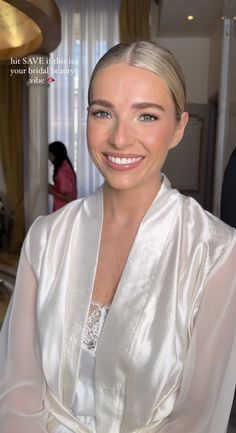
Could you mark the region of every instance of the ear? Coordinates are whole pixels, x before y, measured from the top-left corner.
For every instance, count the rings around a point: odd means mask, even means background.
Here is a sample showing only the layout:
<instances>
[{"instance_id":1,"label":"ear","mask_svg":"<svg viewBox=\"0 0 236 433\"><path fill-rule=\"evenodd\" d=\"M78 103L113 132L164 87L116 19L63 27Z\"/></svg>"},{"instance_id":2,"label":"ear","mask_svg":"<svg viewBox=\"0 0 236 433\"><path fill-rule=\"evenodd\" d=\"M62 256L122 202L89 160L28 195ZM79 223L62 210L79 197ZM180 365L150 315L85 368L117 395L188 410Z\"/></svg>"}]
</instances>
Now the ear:
<instances>
[{"instance_id":1,"label":"ear","mask_svg":"<svg viewBox=\"0 0 236 433\"><path fill-rule=\"evenodd\" d=\"M183 137L186 125L187 125L189 119L189 115L187 112L183 112L181 116L181 118L177 125L172 144L171 144L170 148L173 148L177 146Z\"/></svg>"}]
</instances>

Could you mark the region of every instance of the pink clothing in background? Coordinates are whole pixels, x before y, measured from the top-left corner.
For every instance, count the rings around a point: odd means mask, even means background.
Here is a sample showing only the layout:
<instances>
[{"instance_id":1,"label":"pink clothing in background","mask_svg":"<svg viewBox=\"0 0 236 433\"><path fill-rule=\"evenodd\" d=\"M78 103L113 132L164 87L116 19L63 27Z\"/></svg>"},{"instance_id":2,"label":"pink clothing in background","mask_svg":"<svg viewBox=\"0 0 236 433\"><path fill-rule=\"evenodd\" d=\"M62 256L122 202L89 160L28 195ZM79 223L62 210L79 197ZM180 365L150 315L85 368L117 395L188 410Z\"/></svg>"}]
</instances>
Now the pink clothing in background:
<instances>
[{"instance_id":1,"label":"pink clothing in background","mask_svg":"<svg viewBox=\"0 0 236 433\"><path fill-rule=\"evenodd\" d=\"M64 160L62 164L57 173L55 180L54 191L63 194L70 194L73 200L77 198L77 192L76 177L69 163L65 160ZM59 209L64 206L67 202L54 196L53 207L53 211L55 211Z\"/></svg>"}]
</instances>

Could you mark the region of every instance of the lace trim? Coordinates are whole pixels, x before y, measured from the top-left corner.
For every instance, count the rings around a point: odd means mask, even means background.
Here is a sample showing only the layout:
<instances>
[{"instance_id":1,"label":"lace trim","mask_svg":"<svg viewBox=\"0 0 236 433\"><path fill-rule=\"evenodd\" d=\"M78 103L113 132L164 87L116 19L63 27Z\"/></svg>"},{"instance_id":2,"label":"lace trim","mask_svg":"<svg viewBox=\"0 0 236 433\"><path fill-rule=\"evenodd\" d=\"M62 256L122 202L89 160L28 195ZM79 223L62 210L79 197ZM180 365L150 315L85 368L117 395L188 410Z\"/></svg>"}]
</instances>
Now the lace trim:
<instances>
[{"instance_id":1,"label":"lace trim","mask_svg":"<svg viewBox=\"0 0 236 433\"><path fill-rule=\"evenodd\" d=\"M110 308L110 304L103 304L91 302L90 309L86 324L85 326L83 342L86 349L90 351L95 352L102 329L106 318Z\"/></svg>"}]
</instances>

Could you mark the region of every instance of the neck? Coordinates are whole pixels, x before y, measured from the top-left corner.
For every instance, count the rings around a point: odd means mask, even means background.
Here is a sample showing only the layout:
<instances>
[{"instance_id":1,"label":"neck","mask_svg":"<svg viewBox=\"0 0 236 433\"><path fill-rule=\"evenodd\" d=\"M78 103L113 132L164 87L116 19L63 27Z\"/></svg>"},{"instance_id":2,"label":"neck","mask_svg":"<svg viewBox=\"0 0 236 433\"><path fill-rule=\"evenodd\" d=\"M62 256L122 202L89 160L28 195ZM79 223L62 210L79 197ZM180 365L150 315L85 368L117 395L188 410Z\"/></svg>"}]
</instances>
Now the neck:
<instances>
[{"instance_id":1,"label":"neck","mask_svg":"<svg viewBox=\"0 0 236 433\"><path fill-rule=\"evenodd\" d=\"M128 190L117 190L104 183L104 217L118 224L140 223L156 196L161 186L156 185L153 189L148 189L143 186L143 191L137 191L132 189Z\"/></svg>"}]
</instances>

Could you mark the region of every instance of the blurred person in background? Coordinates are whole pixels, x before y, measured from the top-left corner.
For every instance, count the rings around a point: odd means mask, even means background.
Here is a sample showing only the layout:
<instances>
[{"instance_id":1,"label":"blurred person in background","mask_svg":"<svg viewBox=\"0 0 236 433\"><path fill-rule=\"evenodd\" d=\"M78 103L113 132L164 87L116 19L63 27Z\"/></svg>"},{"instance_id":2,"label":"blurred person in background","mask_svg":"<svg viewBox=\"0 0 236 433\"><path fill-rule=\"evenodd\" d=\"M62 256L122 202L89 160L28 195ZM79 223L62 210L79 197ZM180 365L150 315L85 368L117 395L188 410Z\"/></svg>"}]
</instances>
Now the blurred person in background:
<instances>
[{"instance_id":1,"label":"blurred person in background","mask_svg":"<svg viewBox=\"0 0 236 433\"><path fill-rule=\"evenodd\" d=\"M54 167L53 178L54 184L49 184L48 187L49 194L53 195L53 211L58 210L66 204L77 198L77 186L76 175L74 169L70 160L68 156L66 147L61 141L56 141L49 144L49 159Z\"/></svg>"}]
</instances>

